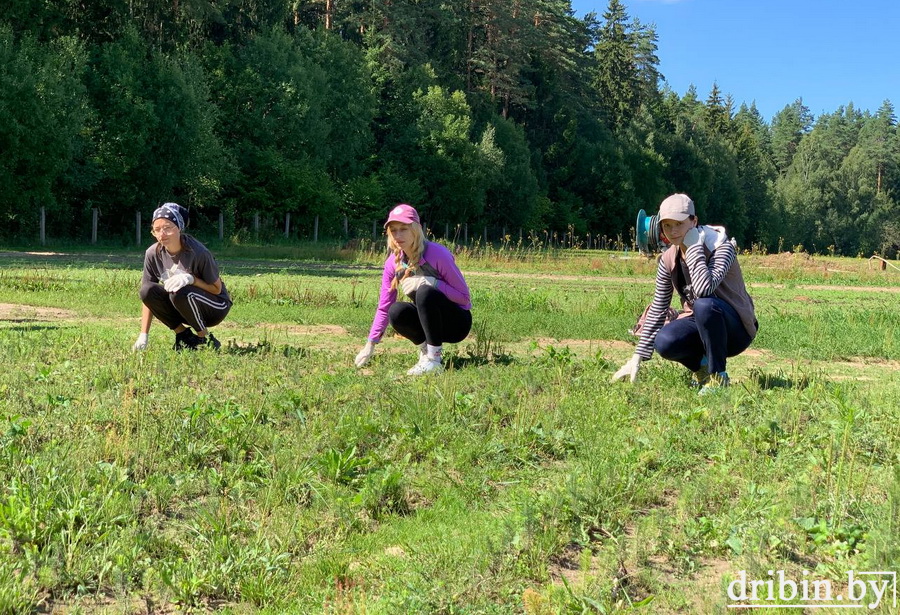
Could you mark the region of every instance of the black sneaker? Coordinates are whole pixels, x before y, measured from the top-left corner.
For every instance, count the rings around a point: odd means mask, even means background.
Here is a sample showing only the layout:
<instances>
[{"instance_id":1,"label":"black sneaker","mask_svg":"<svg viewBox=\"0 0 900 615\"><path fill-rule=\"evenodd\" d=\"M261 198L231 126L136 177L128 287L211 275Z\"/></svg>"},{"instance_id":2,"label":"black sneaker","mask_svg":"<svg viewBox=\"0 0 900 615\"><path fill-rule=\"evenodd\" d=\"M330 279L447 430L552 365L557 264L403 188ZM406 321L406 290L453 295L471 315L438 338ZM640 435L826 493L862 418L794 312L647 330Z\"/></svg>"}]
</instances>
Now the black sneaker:
<instances>
[{"instance_id":1,"label":"black sneaker","mask_svg":"<svg viewBox=\"0 0 900 615\"><path fill-rule=\"evenodd\" d=\"M175 351L179 352L186 349L191 350L195 350L200 345L204 344L206 340L196 335L189 327L180 333L176 334L176 338L173 347Z\"/></svg>"},{"instance_id":2,"label":"black sneaker","mask_svg":"<svg viewBox=\"0 0 900 615\"><path fill-rule=\"evenodd\" d=\"M198 338L201 340L199 345L201 346L205 345L206 347L216 351L220 350L221 344L210 331L205 338Z\"/></svg>"}]
</instances>

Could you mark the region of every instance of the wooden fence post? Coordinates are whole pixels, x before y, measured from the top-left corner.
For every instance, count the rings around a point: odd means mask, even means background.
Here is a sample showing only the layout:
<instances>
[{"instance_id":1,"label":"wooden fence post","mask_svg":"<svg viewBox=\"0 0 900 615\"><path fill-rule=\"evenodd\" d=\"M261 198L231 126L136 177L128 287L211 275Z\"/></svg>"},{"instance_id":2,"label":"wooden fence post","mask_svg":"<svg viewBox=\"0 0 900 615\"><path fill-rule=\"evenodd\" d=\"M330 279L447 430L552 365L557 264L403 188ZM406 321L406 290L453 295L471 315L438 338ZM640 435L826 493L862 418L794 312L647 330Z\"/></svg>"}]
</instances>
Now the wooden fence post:
<instances>
[{"instance_id":1,"label":"wooden fence post","mask_svg":"<svg viewBox=\"0 0 900 615\"><path fill-rule=\"evenodd\" d=\"M445 230L444 237L445 239L449 237L449 225L446 221L445 224Z\"/></svg>"},{"instance_id":2,"label":"wooden fence post","mask_svg":"<svg viewBox=\"0 0 900 615\"><path fill-rule=\"evenodd\" d=\"M467 246L468 242L468 223L464 223L464 242Z\"/></svg>"},{"instance_id":3,"label":"wooden fence post","mask_svg":"<svg viewBox=\"0 0 900 615\"><path fill-rule=\"evenodd\" d=\"M40 209L40 242L42 246L45 245L46 239L46 234L45 211L45 207L41 206Z\"/></svg>"},{"instance_id":4,"label":"wooden fence post","mask_svg":"<svg viewBox=\"0 0 900 615\"><path fill-rule=\"evenodd\" d=\"M98 216L99 212L98 208L92 208L92 226L91 243L96 245L97 241L98 221Z\"/></svg>"},{"instance_id":5,"label":"wooden fence post","mask_svg":"<svg viewBox=\"0 0 900 615\"><path fill-rule=\"evenodd\" d=\"M219 238L220 242L224 240L224 217L223 212L220 211L218 217Z\"/></svg>"},{"instance_id":6,"label":"wooden fence post","mask_svg":"<svg viewBox=\"0 0 900 615\"><path fill-rule=\"evenodd\" d=\"M254 214L253 221L254 233L258 238L260 226L260 219L259 212L255 212Z\"/></svg>"},{"instance_id":7,"label":"wooden fence post","mask_svg":"<svg viewBox=\"0 0 900 615\"><path fill-rule=\"evenodd\" d=\"M373 242L377 241L377 223L374 219L372 222L372 240Z\"/></svg>"},{"instance_id":8,"label":"wooden fence post","mask_svg":"<svg viewBox=\"0 0 900 615\"><path fill-rule=\"evenodd\" d=\"M343 220L343 231L345 238L348 236L348 217L345 213Z\"/></svg>"},{"instance_id":9,"label":"wooden fence post","mask_svg":"<svg viewBox=\"0 0 900 615\"><path fill-rule=\"evenodd\" d=\"M319 221L319 216L317 215L315 216L314 225L314 242L318 242Z\"/></svg>"},{"instance_id":10,"label":"wooden fence post","mask_svg":"<svg viewBox=\"0 0 900 615\"><path fill-rule=\"evenodd\" d=\"M285 238L289 238L290 234L290 212L285 213L285 221L284 234Z\"/></svg>"},{"instance_id":11,"label":"wooden fence post","mask_svg":"<svg viewBox=\"0 0 900 615\"><path fill-rule=\"evenodd\" d=\"M136 245L141 245L141 212L136 210L136 226L135 231Z\"/></svg>"}]
</instances>

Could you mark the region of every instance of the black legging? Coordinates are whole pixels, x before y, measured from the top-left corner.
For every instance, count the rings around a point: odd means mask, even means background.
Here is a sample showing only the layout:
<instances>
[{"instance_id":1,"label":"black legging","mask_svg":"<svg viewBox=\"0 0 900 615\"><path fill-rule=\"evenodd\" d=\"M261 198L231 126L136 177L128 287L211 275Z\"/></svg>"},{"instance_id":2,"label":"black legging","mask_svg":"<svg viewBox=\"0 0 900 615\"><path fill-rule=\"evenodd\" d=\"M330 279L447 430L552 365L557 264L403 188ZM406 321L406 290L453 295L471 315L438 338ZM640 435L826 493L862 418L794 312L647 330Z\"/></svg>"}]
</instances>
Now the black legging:
<instances>
[{"instance_id":1,"label":"black legging","mask_svg":"<svg viewBox=\"0 0 900 615\"><path fill-rule=\"evenodd\" d=\"M430 345L437 346L447 343L456 343L462 341L470 333L472 322L471 313L450 300L441 291L429 286L422 285L414 294L412 302L395 302L389 309L389 322L397 332L417 345L426 342Z\"/></svg>"},{"instance_id":2,"label":"black legging","mask_svg":"<svg viewBox=\"0 0 900 615\"><path fill-rule=\"evenodd\" d=\"M193 285L186 286L173 293L167 292L161 284L150 284L141 288L140 292L141 300L150 310L153 315L172 330L183 324L193 327L198 332L221 323L231 308L231 303Z\"/></svg>"}]
</instances>

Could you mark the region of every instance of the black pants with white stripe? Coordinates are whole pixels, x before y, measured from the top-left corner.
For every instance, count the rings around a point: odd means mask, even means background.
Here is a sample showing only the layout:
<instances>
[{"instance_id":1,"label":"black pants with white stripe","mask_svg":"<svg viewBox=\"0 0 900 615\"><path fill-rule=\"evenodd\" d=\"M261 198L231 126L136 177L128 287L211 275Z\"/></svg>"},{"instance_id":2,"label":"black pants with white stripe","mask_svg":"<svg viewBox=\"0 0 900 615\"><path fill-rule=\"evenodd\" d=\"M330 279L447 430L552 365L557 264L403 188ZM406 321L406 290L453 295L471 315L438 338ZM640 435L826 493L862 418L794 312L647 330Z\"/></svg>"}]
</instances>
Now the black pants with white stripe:
<instances>
[{"instance_id":1,"label":"black pants with white stripe","mask_svg":"<svg viewBox=\"0 0 900 615\"><path fill-rule=\"evenodd\" d=\"M227 315L231 307L231 303L220 298L193 285L188 285L173 293L167 292L162 285L152 284L141 288L140 295L143 304L147 306L155 317L172 330L181 325L191 326L195 331L201 331L221 323Z\"/></svg>"}]
</instances>

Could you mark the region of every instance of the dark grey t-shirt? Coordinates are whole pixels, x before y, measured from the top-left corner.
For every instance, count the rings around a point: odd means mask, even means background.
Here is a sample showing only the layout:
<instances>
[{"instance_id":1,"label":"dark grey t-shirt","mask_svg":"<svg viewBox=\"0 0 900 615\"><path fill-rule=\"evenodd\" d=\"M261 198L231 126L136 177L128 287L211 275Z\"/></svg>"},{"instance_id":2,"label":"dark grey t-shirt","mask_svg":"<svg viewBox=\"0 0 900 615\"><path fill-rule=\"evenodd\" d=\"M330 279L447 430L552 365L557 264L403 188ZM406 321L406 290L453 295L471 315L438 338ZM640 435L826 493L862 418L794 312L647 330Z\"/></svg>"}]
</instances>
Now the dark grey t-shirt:
<instances>
[{"instance_id":1,"label":"dark grey t-shirt","mask_svg":"<svg viewBox=\"0 0 900 615\"><path fill-rule=\"evenodd\" d=\"M182 249L177 255L172 255L159 244L154 244L145 251L142 287L159 283L161 277L175 265L199 279L209 284L214 284L220 277L218 266L213 256L204 245L189 235L182 235ZM223 281L218 298L232 303Z\"/></svg>"}]
</instances>

